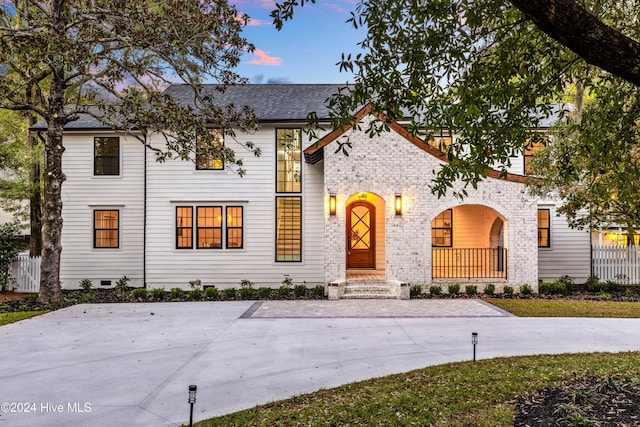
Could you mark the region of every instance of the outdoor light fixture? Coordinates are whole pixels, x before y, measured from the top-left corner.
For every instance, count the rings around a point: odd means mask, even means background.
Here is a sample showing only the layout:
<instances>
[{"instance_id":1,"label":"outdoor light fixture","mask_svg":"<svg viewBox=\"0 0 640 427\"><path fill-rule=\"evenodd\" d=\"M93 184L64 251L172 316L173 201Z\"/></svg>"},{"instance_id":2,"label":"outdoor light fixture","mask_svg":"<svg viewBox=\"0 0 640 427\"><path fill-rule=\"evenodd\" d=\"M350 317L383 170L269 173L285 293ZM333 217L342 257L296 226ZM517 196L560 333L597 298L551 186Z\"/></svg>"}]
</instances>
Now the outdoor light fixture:
<instances>
[{"instance_id":1,"label":"outdoor light fixture","mask_svg":"<svg viewBox=\"0 0 640 427\"><path fill-rule=\"evenodd\" d=\"M401 215L402 213L402 195L398 193L396 193L395 198L395 214L397 215Z\"/></svg>"},{"instance_id":2,"label":"outdoor light fixture","mask_svg":"<svg viewBox=\"0 0 640 427\"><path fill-rule=\"evenodd\" d=\"M188 389L189 391L188 403L190 404L190 417L189 426L192 427L193 423L193 408L194 404L196 401L196 396L197 386L195 385L189 385Z\"/></svg>"},{"instance_id":3,"label":"outdoor light fixture","mask_svg":"<svg viewBox=\"0 0 640 427\"><path fill-rule=\"evenodd\" d=\"M472 332L472 336L473 352L473 362L477 361L476 360L476 346L478 342L478 333L476 332Z\"/></svg>"},{"instance_id":4,"label":"outdoor light fixture","mask_svg":"<svg viewBox=\"0 0 640 427\"><path fill-rule=\"evenodd\" d=\"M329 197L329 212L331 216L336 215L336 197L335 193L331 193Z\"/></svg>"}]
</instances>

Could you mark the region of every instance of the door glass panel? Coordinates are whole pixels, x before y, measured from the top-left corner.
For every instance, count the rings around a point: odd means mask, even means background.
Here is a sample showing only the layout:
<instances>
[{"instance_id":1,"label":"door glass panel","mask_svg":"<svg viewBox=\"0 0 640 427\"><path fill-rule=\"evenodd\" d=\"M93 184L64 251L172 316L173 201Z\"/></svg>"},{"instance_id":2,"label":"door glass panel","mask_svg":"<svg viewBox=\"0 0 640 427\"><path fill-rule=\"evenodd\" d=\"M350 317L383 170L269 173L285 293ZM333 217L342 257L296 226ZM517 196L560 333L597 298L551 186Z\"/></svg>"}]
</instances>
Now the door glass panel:
<instances>
[{"instance_id":1,"label":"door glass panel","mask_svg":"<svg viewBox=\"0 0 640 427\"><path fill-rule=\"evenodd\" d=\"M370 222L370 212L368 208L363 206L356 206L351 211L351 249L369 249L371 245Z\"/></svg>"}]
</instances>

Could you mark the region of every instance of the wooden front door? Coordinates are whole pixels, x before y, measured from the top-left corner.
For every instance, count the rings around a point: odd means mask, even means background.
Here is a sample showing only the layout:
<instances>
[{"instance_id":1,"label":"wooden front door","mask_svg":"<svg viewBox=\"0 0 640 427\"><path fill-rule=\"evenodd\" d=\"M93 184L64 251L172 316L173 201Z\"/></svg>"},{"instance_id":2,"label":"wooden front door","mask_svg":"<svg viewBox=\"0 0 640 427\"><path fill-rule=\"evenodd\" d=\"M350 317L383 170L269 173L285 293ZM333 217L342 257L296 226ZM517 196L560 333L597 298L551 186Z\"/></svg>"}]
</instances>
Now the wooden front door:
<instances>
[{"instance_id":1,"label":"wooden front door","mask_svg":"<svg viewBox=\"0 0 640 427\"><path fill-rule=\"evenodd\" d=\"M347 268L352 269L375 269L375 207L371 203L364 201L356 201L347 206Z\"/></svg>"}]
</instances>

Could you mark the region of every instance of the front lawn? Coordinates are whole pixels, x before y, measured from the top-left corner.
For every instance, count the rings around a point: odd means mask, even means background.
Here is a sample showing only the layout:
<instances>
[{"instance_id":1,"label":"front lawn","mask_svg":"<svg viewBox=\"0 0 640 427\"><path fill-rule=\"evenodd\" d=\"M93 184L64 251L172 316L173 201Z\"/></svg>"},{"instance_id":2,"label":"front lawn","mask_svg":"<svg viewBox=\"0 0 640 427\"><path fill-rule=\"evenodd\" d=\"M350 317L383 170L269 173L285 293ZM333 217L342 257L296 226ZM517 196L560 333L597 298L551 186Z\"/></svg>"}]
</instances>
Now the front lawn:
<instances>
[{"instance_id":1,"label":"front lawn","mask_svg":"<svg viewBox=\"0 0 640 427\"><path fill-rule=\"evenodd\" d=\"M12 323L32 317L43 314L49 312L47 309L43 311L24 311L20 312L0 313L0 326Z\"/></svg>"},{"instance_id":2,"label":"front lawn","mask_svg":"<svg viewBox=\"0 0 640 427\"><path fill-rule=\"evenodd\" d=\"M346 385L260 406L225 416L199 422L198 426L445 426L483 426L490 427L514 425L555 425L551 419L541 417L563 416L564 400L560 399L563 389L569 404L582 405L586 415L583 421L608 419L610 425L634 425L640 417L639 393L640 387L640 352L612 354L608 353L501 358L436 366ZM598 389L598 403L571 401L571 396L586 395L585 387ZM630 399L631 407L621 411L619 404ZM618 396L609 391L617 385L621 385ZM553 406L551 410L542 404L550 401ZM570 425L600 425L587 423ZM206 403L215 407L215 401ZM620 420L625 424L614 423Z\"/></svg>"},{"instance_id":3,"label":"front lawn","mask_svg":"<svg viewBox=\"0 0 640 427\"><path fill-rule=\"evenodd\" d=\"M605 318L640 318L640 302L636 301L632 302L618 301L584 300L558 299L507 299L489 298L488 302L519 317L582 317Z\"/></svg>"}]
</instances>

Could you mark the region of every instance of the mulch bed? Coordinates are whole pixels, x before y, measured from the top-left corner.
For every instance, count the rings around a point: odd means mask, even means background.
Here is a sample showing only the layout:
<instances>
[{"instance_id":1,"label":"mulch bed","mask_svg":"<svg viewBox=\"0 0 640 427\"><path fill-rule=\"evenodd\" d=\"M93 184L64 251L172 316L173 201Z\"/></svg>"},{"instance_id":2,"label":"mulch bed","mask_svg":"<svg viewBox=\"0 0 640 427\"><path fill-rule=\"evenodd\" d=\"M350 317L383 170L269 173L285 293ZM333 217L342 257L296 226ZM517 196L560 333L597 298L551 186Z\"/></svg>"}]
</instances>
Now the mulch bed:
<instances>
[{"instance_id":1,"label":"mulch bed","mask_svg":"<svg viewBox=\"0 0 640 427\"><path fill-rule=\"evenodd\" d=\"M560 427L571 426L628 427L640 425L640 379L627 379L614 377L602 378L589 377L591 378L575 378L559 387L547 388L540 390L533 394L521 397L514 402L516 409L514 427L543 427L556 426Z\"/></svg>"}]
</instances>

